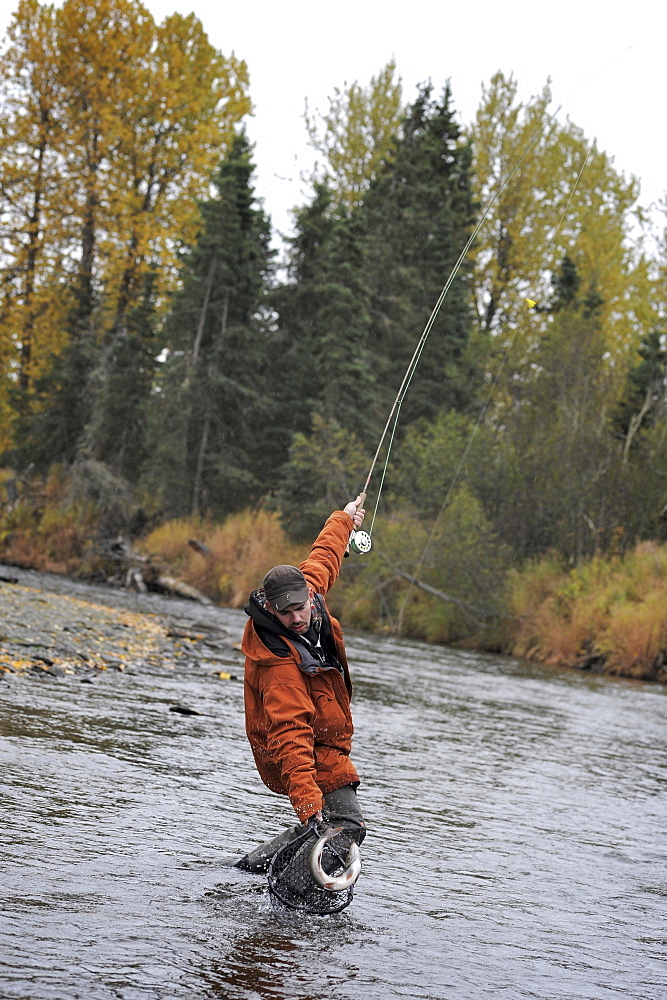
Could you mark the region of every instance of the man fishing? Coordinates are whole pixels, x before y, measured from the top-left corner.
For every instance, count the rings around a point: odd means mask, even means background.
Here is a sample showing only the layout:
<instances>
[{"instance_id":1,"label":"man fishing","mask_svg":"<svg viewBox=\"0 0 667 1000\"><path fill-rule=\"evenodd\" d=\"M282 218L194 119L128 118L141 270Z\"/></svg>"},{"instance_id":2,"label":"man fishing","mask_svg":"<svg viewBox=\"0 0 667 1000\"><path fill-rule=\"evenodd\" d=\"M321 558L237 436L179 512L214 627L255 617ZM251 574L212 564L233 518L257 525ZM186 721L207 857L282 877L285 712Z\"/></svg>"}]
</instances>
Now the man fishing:
<instances>
[{"instance_id":1,"label":"man fishing","mask_svg":"<svg viewBox=\"0 0 667 1000\"><path fill-rule=\"evenodd\" d=\"M366 829L355 791L360 779L349 756L353 729L350 705L351 684L341 626L329 612L324 598L337 579L352 530L363 524L365 493L330 515L301 566L276 565L265 575L262 589L253 591L245 610L248 617L242 643L245 660L245 708L246 730L260 778L273 791L288 796L300 823L240 859L235 866L251 872L265 872L277 851L305 830L309 820L325 821L332 827L343 826L341 847L364 840Z\"/></svg>"}]
</instances>

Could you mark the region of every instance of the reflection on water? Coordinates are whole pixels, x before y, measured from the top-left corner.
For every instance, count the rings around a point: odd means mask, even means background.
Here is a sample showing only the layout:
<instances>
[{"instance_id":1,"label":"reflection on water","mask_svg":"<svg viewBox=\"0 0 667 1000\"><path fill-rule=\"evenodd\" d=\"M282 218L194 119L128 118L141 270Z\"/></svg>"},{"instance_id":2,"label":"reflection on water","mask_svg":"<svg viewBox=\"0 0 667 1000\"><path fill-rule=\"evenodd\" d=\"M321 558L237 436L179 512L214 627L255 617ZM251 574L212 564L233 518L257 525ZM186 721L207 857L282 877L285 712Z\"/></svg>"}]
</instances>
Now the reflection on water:
<instances>
[{"instance_id":1,"label":"reflection on water","mask_svg":"<svg viewBox=\"0 0 667 1000\"><path fill-rule=\"evenodd\" d=\"M664 688L538 668L504 659L373 638L348 638L355 688L356 763L364 779L360 794L371 832L364 845L364 868L353 905L335 918L304 917L273 906L263 878L231 870L226 863L291 820L285 802L263 789L254 771L243 731L242 687L192 667L179 673L142 667L129 676L108 672L89 685L74 677L44 680L14 676L0 685L3 829L0 845L1 905L0 996L33 1000L187 998L337 1000L516 998L664 1000L667 995L665 799L667 693ZM142 597L152 611L209 618L234 637L242 630L243 614ZM174 702L196 708L201 715L183 717L168 710Z\"/></svg>"}]
</instances>

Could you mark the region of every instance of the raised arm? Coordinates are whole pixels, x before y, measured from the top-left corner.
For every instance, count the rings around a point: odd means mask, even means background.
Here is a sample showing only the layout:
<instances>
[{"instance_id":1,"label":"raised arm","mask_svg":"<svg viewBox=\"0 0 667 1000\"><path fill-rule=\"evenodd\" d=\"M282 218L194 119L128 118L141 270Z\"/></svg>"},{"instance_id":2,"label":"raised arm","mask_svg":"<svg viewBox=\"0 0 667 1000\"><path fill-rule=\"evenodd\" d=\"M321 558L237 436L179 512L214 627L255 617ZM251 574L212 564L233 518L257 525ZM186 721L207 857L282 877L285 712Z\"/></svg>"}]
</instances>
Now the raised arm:
<instances>
[{"instance_id":1,"label":"raised arm","mask_svg":"<svg viewBox=\"0 0 667 1000\"><path fill-rule=\"evenodd\" d=\"M309 556L299 567L304 574L308 583L317 593L326 594L336 581L352 530L359 527L363 522L365 511L362 506L366 495L361 494L354 500L349 502L343 510L334 511L327 520L322 530L313 544Z\"/></svg>"}]
</instances>

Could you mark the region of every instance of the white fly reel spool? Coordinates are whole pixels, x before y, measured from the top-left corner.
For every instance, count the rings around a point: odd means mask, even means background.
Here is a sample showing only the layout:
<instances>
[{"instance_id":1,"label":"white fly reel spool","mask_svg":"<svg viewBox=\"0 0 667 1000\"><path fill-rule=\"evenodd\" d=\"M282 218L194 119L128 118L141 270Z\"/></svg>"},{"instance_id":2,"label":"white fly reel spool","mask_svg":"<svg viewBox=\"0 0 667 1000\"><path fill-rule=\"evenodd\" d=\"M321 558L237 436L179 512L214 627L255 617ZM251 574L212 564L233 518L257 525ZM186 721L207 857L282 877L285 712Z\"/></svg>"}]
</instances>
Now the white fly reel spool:
<instances>
[{"instance_id":1,"label":"white fly reel spool","mask_svg":"<svg viewBox=\"0 0 667 1000\"><path fill-rule=\"evenodd\" d=\"M372 542L370 534L363 530L357 530L352 533L350 540L350 547L356 554L366 554L371 550Z\"/></svg>"}]
</instances>

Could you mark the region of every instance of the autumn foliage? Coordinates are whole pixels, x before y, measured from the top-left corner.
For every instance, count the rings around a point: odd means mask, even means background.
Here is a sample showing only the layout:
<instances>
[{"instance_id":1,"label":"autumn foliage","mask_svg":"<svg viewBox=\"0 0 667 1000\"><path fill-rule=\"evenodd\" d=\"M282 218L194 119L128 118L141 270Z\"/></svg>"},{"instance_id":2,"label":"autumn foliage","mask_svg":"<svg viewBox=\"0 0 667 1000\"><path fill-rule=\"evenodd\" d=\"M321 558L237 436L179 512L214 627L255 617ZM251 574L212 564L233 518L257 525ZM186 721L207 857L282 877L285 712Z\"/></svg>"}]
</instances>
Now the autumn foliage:
<instances>
[{"instance_id":1,"label":"autumn foliage","mask_svg":"<svg viewBox=\"0 0 667 1000\"><path fill-rule=\"evenodd\" d=\"M546 663L587 668L624 676L667 680L667 547L646 541L622 556L605 558L597 557L567 572L556 557L547 557L512 575L508 610L513 618L506 641L507 652Z\"/></svg>"},{"instance_id":2,"label":"autumn foliage","mask_svg":"<svg viewBox=\"0 0 667 1000\"><path fill-rule=\"evenodd\" d=\"M61 468L54 467L43 482L33 482L24 490L20 501L4 504L0 521L0 559L6 563L48 572L78 575L92 575L105 569L105 561L95 547L104 513L91 497L76 496L71 492L68 478Z\"/></svg>"},{"instance_id":3,"label":"autumn foliage","mask_svg":"<svg viewBox=\"0 0 667 1000\"><path fill-rule=\"evenodd\" d=\"M373 552L365 561L348 560L335 599L350 623L440 642L475 642L552 662L633 674L659 673L665 645L660 564L667 535L667 326L667 239L648 239L637 178L624 176L575 123L552 113L549 87L522 104L515 78L499 72L483 88L475 121L462 125L452 89L422 85L407 105L393 59L369 84L337 88L325 116L305 115L310 142L321 157L278 269L270 219L253 184L253 148L243 126L253 107L245 61L215 49L198 17L173 13L158 24L140 0L65 0L59 6L19 0L0 58L0 460L8 481L0 515L0 557L22 565L120 579L112 544L134 548L215 600L240 607L272 562L298 562L329 512L357 494L373 461L368 506L378 503Z\"/></svg>"},{"instance_id":4,"label":"autumn foliage","mask_svg":"<svg viewBox=\"0 0 667 1000\"><path fill-rule=\"evenodd\" d=\"M210 174L233 137L235 126L250 109L245 63L215 51L196 16L173 14L159 24L138 0L68 0L57 9L33 0L20 0L9 31L9 43L0 59L0 210L3 222L1 250L4 277L0 290L2 329L0 412L6 448L18 416L44 407L39 382L70 343L88 341L98 367L115 341L126 336L132 313L150 285L151 300L157 308L176 284L178 245L194 238L198 223L198 201L207 191Z\"/></svg>"},{"instance_id":5,"label":"autumn foliage","mask_svg":"<svg viewBox=\"0 0 667 1000\"><path fill-rule=\"evenodd\" d=\"M222 524L201 520L182 519L168 522L151 532L141 545L143 551L169 568L183 580L222 604L233 607L241 607L247 602L250 591L260 586L264 575L271 566L284 563L297 564L307 555L307 548L289 543L275 513L260 510L243 512L231 516Z\"/></svg>"}]
</instances>

